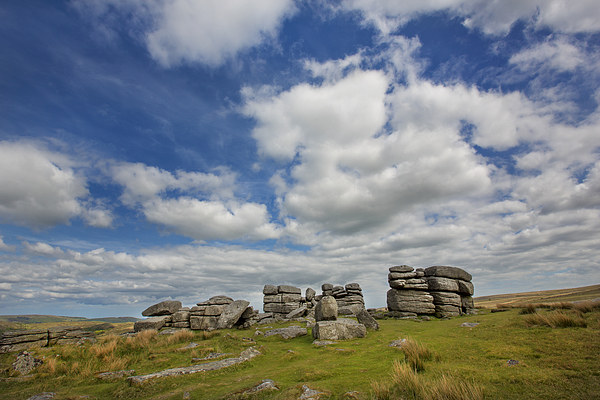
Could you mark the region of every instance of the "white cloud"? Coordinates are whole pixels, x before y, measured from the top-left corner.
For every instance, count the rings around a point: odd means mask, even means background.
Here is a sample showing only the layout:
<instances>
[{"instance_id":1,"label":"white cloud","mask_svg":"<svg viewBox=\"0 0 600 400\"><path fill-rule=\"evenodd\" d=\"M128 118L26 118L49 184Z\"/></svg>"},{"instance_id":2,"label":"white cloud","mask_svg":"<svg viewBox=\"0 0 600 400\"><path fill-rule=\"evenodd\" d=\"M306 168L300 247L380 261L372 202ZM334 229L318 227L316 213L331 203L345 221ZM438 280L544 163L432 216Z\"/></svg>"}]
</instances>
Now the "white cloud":
<instances>
[{"instance_id":1,"label":"white cloud","mask_svg":"<svg viewBox=\"0 0 600 400\"><path fill-rule=\"evenodd\" d=\"M278 228L269 222L269 215L265 206L257 203L239 201L235 199L235 174L223 168L217 169L215 174L209 173L178 171L174 173L139 163L116 163L110 169L113 179L124 188L121 201L129 207L140 207L148 221L159 224L174 232L199 240L231 240L238 239L259 240L277 238L280 234Z\"/></svg>"},{"instance_id":2,"label":"white cloud","mask_svg":"<svg viewBox=\"0 0 600 400\"><path fill-rule=\"evenodd\" d=\"M280 234L276 226L268 222L270 218L265 205L254 203L248 203L238 204L234 202L227 204L216 201L202 201L187 197L181 197L176 199L158 199L144 204L144 214L149 221L161 224L172 229L178 233L199 240L232 240L242 238L252 240L258 240L278 238Z\"/></svg>"},{"instance_id":3,"label":"white cloud","mask_svg":"<svg viewBox=\"0 0 600 400\"><path fill-rule=\"evenodd\" d=\"M0 236L0 251L13 251L15 250L15 246L7 245L4 241L2 236Z\"/></svg>"},{"instance_id":4,"label":"white cloud","mask_svg":"<svg viewBox=\"0 0 600 400\"><path fill-rule=\"evenodd\" d=\"M456 0L405 1L385 0L346 0L342 4L346 10L357 10L362 13L365 20L373 24L385 35L392 33L399 26L418 16L435 11L445 11L463 17L465 26L479 29L487 34L496 35L506 34L517 20L524 20L538 28L548 27L565 33L594 32L600 30L600 12L595 1L591 0L584 0L573 2L562 0L512 0L498 1L478 0L474 1Z\"/></svg>"},{"instance_id":5,"label":"white cloud","mask_svg":"<svg viewBox=\"0 0 600 400\"><path fill-rule=\"evenodd\" d=\"M538 70L541 68L550 68L559 71L571 71L584 64L586 58L584 53L576 46L563 37L553 38L542 43L521 51L510 58L509 62L515 65L522 70Z\"/></svg>"},{"instance_id":6,"label":"white cloud","mask_svg":"<svg viewBox=\"0 0 600 400\"><path fill-rule=\"evenodd\" d=\"M36 228L45 228L60 224L68 223L71 218L84 215L90 211L81 202L89 196L85 178L76 172L73 168L73 161L61 154L49 151L40 146L25 142L0 142L0 219Z\"/></svg>"},{"instance_id":7,"label":"white cloud","mask_svg":"<svg viewBox=\"0 0 600 400\"><path fill-rule=\"evenodd\" d=\"M458 131L459 114L440 118L449 103L457 99L435 96L435 102L429 105L419 104L418 96L410 90L427 95L432 86L422 85L418 87L400 88L388 96L389 78L379 71L356 71L336 82L326 82L320 86L300 85L271 98L247 98L245 113L257 119L257 125L253 132L262 154L289 162L297 156L298 163L293 166L289 176L276 176L284 215L314 226L315 232L324 230L347 234L372 229L388 224L401 212L419 203L432 203L457 196L468 196L485 190L490 184L487 167L480 164L472 149L459 138ZM387 133L382 130L388 119L388 111L392 114L392 132ZM434 126L427 126L428 121L436 121Z\"/></svg>"},{"instance_id":8,"label":"white cloud","mask_svg":"<svg viewBox=\"0 0 600 400\"><path fill-rule=\"evenodd\" d=\"M271 1L267 0L257 0L249 2L244 0L205 0L201 1L184 0L162 1L157 18L157 27L147 35L147 45L150 53L161 65L168 67L183 63L202 63L215 66L220 64L240 51L258 45L267 38L275 36L283 19L293 13L295 8L292 0Z\"/></svg>"}]
</instances>

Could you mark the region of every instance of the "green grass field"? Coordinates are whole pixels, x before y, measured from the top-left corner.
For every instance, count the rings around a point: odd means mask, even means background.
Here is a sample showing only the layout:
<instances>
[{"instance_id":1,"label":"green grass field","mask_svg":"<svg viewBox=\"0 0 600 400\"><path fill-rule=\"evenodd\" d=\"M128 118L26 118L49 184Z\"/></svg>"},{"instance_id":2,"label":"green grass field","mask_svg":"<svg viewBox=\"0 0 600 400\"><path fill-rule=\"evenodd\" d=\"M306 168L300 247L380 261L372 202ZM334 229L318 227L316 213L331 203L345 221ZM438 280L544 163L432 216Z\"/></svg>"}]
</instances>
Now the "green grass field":
<instances>
[{"instance_id":1,"label":"green grass field","mask_svg":"<svg viewBox=\"0 0 600 400\"><path fill-rule=\"evenodd\" d=\"M9 368L15 357L15 353L0 355L1 374L0 399L24 399L42 392L56 392L56 399L90 398L95 399L182 399L187 391L192 399L220 399L245 398L239 394L266 379L273 379L281 390L249 397L259 399L298 399L303 384L326 393L324 399L472 398L465 395L450 397L405 390L406 383L396 370L406 363L404 351L388 346L393 339L411 338L432 354L422 363L423 369L412 376L423 387L446 385L450 382L475 386L483 391L484 399L592 399L600 396L600 311L596 308L588 311L543 309L534 314L522 314L518 308L496 314L486 310L479 315L432 321L380 320L381 330L369 332L367 338L340 342L326 347L315 347L310 336L287 340L276 337L253 336L254 330L229 330L212 333L190 332L174 336L147 334L128 338L107 333L95 344L41 348L30 351L45 361L29 378L17 377ZM133 369L140 375L168 368L191 365L191 357L202 357L212 352L230 353L235 357L251 344L263 353L249 362L222 370L183 376L156 379L139 386L130 386L124 378L106 382L95 378L97 372ZM585 327L554 328L540 325L530 317L557 312L583 319ZM471 328L461 327L463 322L478 322L478 326ZM199 343L195 349L181 350L190 342ZM518 360L518 365L508 366L507 360ZM256 343L248 342L247 337L255 338ZM127 325L120 325L122 332Z\"/></svg>"}]
</instances>

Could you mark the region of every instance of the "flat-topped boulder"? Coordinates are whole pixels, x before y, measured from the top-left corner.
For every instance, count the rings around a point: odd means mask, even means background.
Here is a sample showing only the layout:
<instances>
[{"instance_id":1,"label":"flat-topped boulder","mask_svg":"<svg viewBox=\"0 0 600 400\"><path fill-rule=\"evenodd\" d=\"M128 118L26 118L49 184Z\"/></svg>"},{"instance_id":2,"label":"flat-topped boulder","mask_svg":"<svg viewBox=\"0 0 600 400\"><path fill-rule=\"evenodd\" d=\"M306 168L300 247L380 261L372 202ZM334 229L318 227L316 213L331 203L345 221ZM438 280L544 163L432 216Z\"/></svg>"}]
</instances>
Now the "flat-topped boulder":
<instances>
[{"instance_id":1,"label":"flat-topped boulder","mask_svg":"<svg viewBox=\"0 0 600 400\"><path fill-rule=\"evenodd\" d=\"M149 307L141 313L144 316L148 316L152 317L155 316L170 315L176 312L183 307L180 301L171 300L167 300L153 305Z\"/></svg>"},{"instance_id":2,"label":"flat-topped boulder","mask_svg":"<svg viewBox=\"0 0 600 400\"><path fill-rule=\"evenodd\" d=\"M432 266L425 269L425 276L446 277L444 278L460 279L468 282L472 281L472 275L460 268L448 266Z\"/></svg>"},{"instance_id":3,"label":"flat-topped boulder","mask_svg":"<svg viewBox=\"0 0 600 400\"><path fill-rule=\"evenodd\" d=\"M344 340L365 337L367 333L366 326L351 319L345 319L341 318L334 321L318 321L313 328L313 338L319 340Z\"/></svg>"}]
</instances>

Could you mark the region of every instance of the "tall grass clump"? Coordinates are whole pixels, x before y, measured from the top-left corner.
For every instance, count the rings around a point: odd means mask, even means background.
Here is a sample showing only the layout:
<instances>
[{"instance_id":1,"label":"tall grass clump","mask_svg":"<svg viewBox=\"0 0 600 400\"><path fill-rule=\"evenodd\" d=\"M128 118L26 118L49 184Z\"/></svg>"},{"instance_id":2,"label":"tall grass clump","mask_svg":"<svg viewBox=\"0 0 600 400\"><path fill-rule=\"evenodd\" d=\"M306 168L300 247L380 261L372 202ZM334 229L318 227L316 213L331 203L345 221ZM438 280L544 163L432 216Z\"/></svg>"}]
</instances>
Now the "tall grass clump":
<instances>
[{"instance_id":1,"label":"tall grass clump","mask_svg":"<svg viewBox=\"0 0 600 400\"><path fill-rule=\"evenodd\" d=\"M600 310L600 301L595 301L589 300L587 301L583 301L575 303L572 304L572 305L573 310L580 311L578 312L584 313L596 311Z\"/></svg>"},{"instance_id":2,"label":"tall grass clump","mask_svg":"<svg viewBox=\"0 0 600 400\"><path fill-rule=\"evenodd\" d=\"M425 369L424 365L425 361L430 361L433 357L433 353L425 346L419 343L414 340L409 338L405 340L401 347L402 352L404 353L406 361L413 369L415 371L419 372Z\"/></svg>"},{"instance_id":3,"label":"tall grass clump","mask_svg":"<svg viewBox=\"0 0 600 400\"><path fill-rule=\"evenodd\" d=\"M482 387L476 384L457 379L446 375L443 375L442 377L434 381L429 385L426 386L422 396L423 400L482 400L484 397L484 392Z\"/></svg>"},{"instance_id":4,"label":"tall grass clump","mask_svg":"<svg viewBox=\"0 0 600 400\"><path fill-rule=\"evenodd\" d=\"M576 315L562 311L557 310L546 313L536 313L524 316L524 321L527 326L547 326L553 328L584 327L588 327L584 318L580 315Z\"/></svg>"},{"instance_id":5,"label":"tall grass clump","mask_svg":"<svg viewBox=\"0 0 600 400\"><path fill-rule=\"evenodd\" d=\"M532 314L536 313L537 309L536 305L532 303L524 305L520 312L520 314Z\"/></svg>"},{"instance_id":6,"label":"tall grass clump","mask_svg":"<svg viewBox=\"0 0 600 400\"><path fill-rule=\"evenodd\" d=\"M179 343L189 341L195 338L195 333L189 330L179 330L179 331L173 334L168 337L167 342L170 344Z\"/></svg>"}]
</instances>

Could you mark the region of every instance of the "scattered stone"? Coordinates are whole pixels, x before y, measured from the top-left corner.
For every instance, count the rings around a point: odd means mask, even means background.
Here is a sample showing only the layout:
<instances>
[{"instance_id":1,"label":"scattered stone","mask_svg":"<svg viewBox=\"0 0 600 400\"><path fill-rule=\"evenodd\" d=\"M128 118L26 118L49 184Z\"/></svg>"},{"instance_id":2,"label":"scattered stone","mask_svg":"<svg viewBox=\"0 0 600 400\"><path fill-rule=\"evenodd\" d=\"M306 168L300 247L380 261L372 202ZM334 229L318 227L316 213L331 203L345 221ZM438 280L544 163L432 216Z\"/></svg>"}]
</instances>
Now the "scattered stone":
<instances>
[{"instance_id":1,"label":"scattered stone","mask_svg":"<svg viewBox=\"0 0 600 400\"><path fill-rule=\"evenodd\" d=\"M519 361L517 360L510 359L507 361L507 365L510 366L514 366L519 364Z\"/></svg>"},{"instance_id":2,"label":"scattered stone","mask_svg":"<svg viewBox=\"0 0 600 400\"><path fill-rule=\"evenodd\" d=\"M338 311L338 306L336 301L334 297L330 296L324 296L315 308L315 319L317 322L322 321L334 321L337 319Z\"/></svg>"},{"instance_id":3,"label":"scattered stone","mask_svg":"<svg viewBox=\"0 0 600 400\"><path fill-rule=\"evenodd\" d=\"M252 394L267 390L279 390L274 381L270 379L265 379L258 385L254 387L243 392L243 394Z\"/></svg>"},{"instance_id":4,"label":"scattered stone","mask_svg":"<svg viewBox=\"0 0 600 400\"><path fill-rule=\"evenodd\" d=\"M109 380L118 379L130 376L134 374L136 370L119 370L121 371L105 372L96 374L96 378L100 379L101 380Z\"/></svg>"},{"instance_id":5,"label":"scattered stone","mask_svg":"<svg viewBox=\"0 0 600 400\"><path fill-rule=\"evenodd\" d=\"M191 395L190 392L187 391L183 393L183 397L181 397L185 400L191 399Z\"/></svg>"},{"instance_id":6,"label":"scattered stone","mask_svg":"<svg viewBox=\"0 0 600 400\"><path fill-rule=\"evenodd\" d=\"M28 351L24 351L17 355L15 362L12 363L12 369L18 372L22 375L26 375L30 373L35 368L43 363L43 361L34 357Z\"/></svg>"},{"instance_id":7,"label":"scattered stone","mask_svg":"<svg viewBox=\"0 0 600 400\"><path fill-rule=\"evenodd\" d=\"M370 329L377 330L379 329L379 325L377 321L375 320L367 310L363 309L357 313L356 316L359 323L363 324L366 328Z\"/></svg>"},{"instance_id":8,"label":"scattered stone","mask_svg":"<svg viewBox=\"0 0 600 400\"><path fill-rule=\"evenodd\" d=\"M302 385L302 392L301 396L297 399L302 400L317 400L322 396L320 395L324 395L324 392L320 392L316 390L310 388L306 385Z\"/></svg>"},{"instance_id":9,"label":"scattered stone","mask_svg":"<svg viewBox=\"0 0 600 400\"><path fill-rule=\"evenodd\" d=\"M408 340L404 338L402 339L392 341L389 345L389 347L395 347L399 348L403 347L403 346L407 341Z\"/></svg>"},{"instance_id":10,"label":"scattered stone","mask_svg":"<svg viewBox=\"0 0 600 400\"><path fill-rule=\"evenodd\" d=\"M291 327L281 328L270 330L264 333L264 336L267 337L275 335L281 335L283 339L290 339L295 338L301 336L307 335L308 332L306 328L303 328L299 326L289 326Z\"/></svg>"},{"instance_id":11,"label":"scattered stone","mask_svg":"<svg viewBox=\"0 0 600 400\"><path fill-rule=\"evenodd\" d=\"M227 355L229 355L232 353L209 353L206 357L200 358L192 358L191 362L199 362L208 360L212 360L223 357Z\"/></svg>"},{"instance_id":12,"label":"scattered stone","mask_svg":"<svg viewBox=\"0 0 600 400\"><path fill-rule=\"evenodd\" d=\"M181 350L185 350L192 349L200 345L194 342L192 342L186 346L182 347Z\"/></svg>"},{"instance_id":13,"label":"scattered stone","mask_svg":"<svg viewBox=\"0 0 600 400\"><path fill-rule=\"evenodd\" d=\"M168 300L156 304L149 307L141 313L144 316L148 316L152 317L157 316L170 315L178 311L182 307L182 303L180 301Z\"/></svg>"},{"instance_id":14,"label":"scattered stone","mask_svg":"<svg viewBox=\"0 0 600 400\"><path fill-rule=\"evenodd\" d=\"M314 338L322 340L342 340L365 337L367 333L365 326L353 320L347 319L339 319L335 321L318 321L312 331Z\"/></svg>"},{"instance_id":15,"label":"scattered stone","mask_svg":"<svg viewBox=\"0 0 600 400\"><path fill-rule=\"evenodd\" d=\"M141 384L148 380L156 378L189 374L208 371L218 370L247 361L261 354L258 350L253 347L250 347L242 352L239 357L227 359L194 365L187 367L173 368L158 372L145 375L131 376L127 378L131 384Z\"/></svg>"},{"instance_id":16,"label":"scattered stone","mask_svg":"<svg viewBox=\"0 0 600 400\"><path fill-rule=\"evenodd\" d=\"M316 339L311 343L316 346L321 347L333 344L337 343L336 342L329 340L322 340Z\"/></svg>"},{"instance_id":17,"label":"scattered stone","mask_svg":"<svg viewBox=\"0 0 600 400\"><path fill-rule=\"evenodd\" d=\"M465 322L460 325L462 327L467 327L471 328L475 327L479 325L479 323Z\"/></svg>"},{"instance_id":18,"label":"scattered stone","mask_svg":"<svg viewBox=\"0 0 600 400\"><path fill-rule=\"evenodd\" d=\"M56 394L57 393L51 392L44 392L30 397L26 400L49 400L54 398Z\"/></svg>"}]
</instances>

